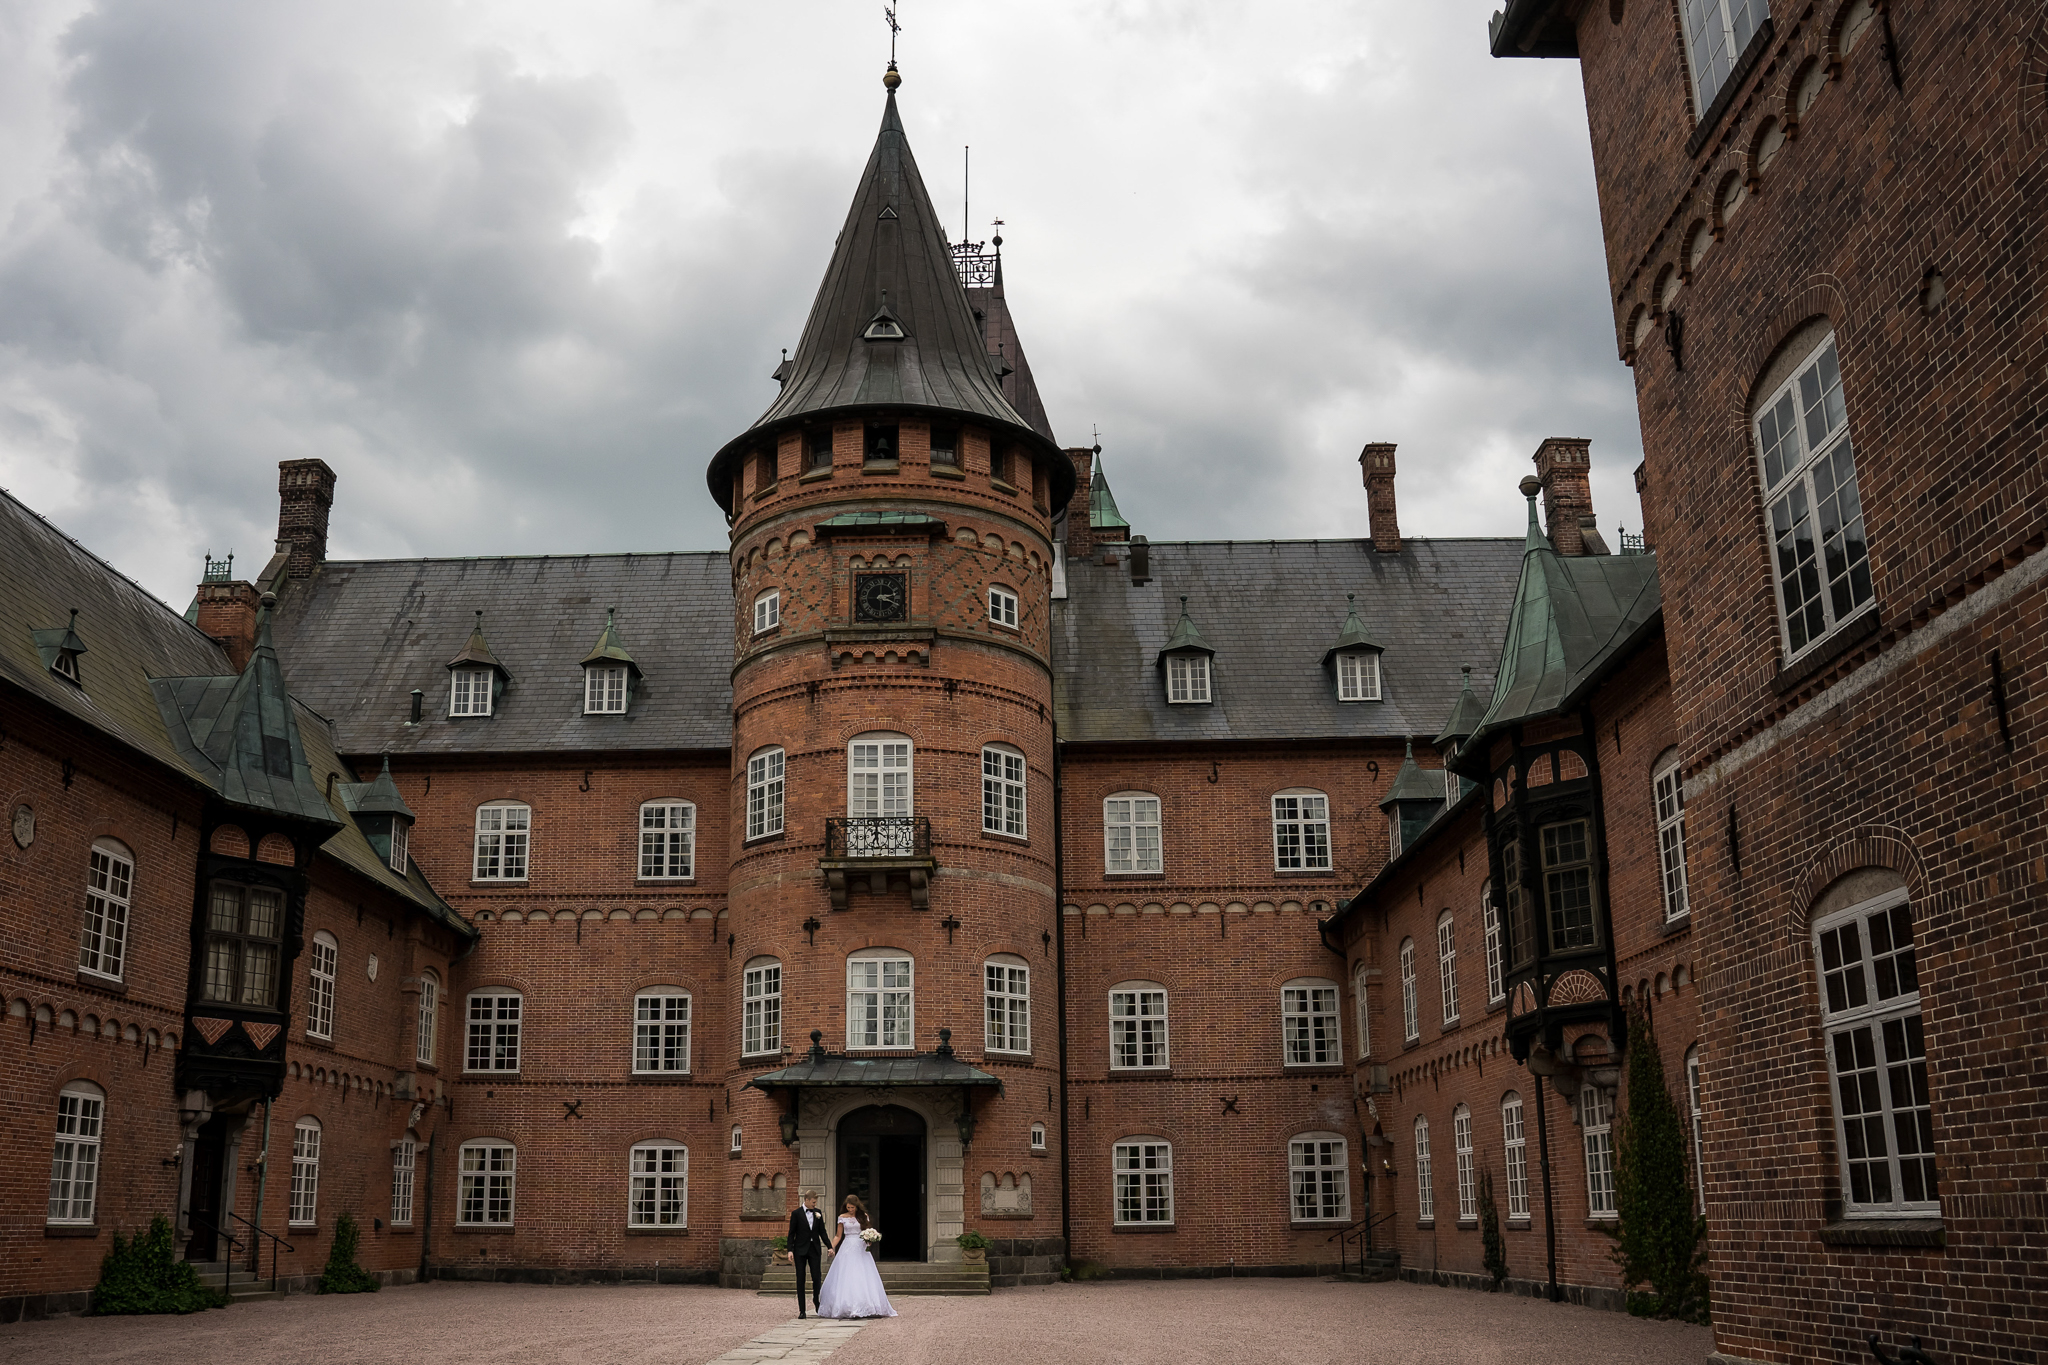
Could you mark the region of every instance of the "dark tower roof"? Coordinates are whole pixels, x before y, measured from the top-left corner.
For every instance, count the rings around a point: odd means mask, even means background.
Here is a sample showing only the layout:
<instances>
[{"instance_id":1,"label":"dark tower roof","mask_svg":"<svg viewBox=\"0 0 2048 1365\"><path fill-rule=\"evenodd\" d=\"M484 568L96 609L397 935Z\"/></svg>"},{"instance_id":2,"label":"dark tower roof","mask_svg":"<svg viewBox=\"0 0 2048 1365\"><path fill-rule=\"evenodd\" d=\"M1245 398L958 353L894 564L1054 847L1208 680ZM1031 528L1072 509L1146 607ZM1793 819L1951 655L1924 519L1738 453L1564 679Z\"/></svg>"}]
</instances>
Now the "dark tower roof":
<instances>
[{"instance_id":1,"label":"dark tower roof","mask_svg":"<svg viewBox=\"0 0 2048 1365\"><path fill-rule=\"evenodd\" d=\"M720 450L706 471L710 492L728 511L732 496L731 466L763 431L807 418L847 415L880 407L948 414L985 424L1031 445L1053 469L1052 507L1063 506L1072 495L1072 463L1006 397L907 141L892 88L887 98L881 128L778 397L751 427Z\"/></svg>"},{"instance_id":2,"label":"dark tower roof","mask_svg":"<svg viewBox=\"0 0 2048 1365\"><path fill-rule=\"evenodd\" d=\"M1049 441L1056 440L1006 299L1001 252L1001 236L994 238L995 252L987 286L971 285L965 289L971 307L983 320L986 348L998 357L999 386L1005 397L1030 426Z\"/></svg>"}]
</instances>

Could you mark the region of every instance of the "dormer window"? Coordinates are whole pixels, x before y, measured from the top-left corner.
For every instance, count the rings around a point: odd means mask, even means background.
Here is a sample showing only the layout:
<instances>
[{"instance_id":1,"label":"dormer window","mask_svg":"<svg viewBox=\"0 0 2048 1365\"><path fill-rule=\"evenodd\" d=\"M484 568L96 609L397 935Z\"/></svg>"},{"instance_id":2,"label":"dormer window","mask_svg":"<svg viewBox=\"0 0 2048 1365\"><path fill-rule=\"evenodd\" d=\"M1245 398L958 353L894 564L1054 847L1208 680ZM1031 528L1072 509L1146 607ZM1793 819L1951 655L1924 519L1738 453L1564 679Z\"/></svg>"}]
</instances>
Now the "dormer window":
<instances>
[{"instance_id":1,"label":"dormer window","mask_svg":"<svg viewBox=\"0 0 2048 1365\"><path fill-rule=\"evenodd\" d=\"M46 667L53 674L76 686L81 684L79 657L87 651L75 628L79 611L72 608L69 623L63 628L31 631L31 636Z\"/></svg>"},{"instance_id":2,"label":"dormer window","mask_svg":"<svg viewBox=\"0 0 2048 1365\"><path fill-rule=\"evenodd\" d=\"M401 877L408 875L409 867L409 823L399 820L393 820L392 827L389 866Z\"/></svg>"},{"instance_id":3,"label":"dormer window","mask_svg":"<svg viewBox=\"0 0 2048 1365\"><path fill-rule=\"evenodd\" d=\"M493 686L496 672L489 669L457 669L451 673L451 698L449 714L454 717L492 715Z\"/></svg>"},{"instance_id":4,"label":"dormer window","mask_svg":"<svg viewBox=\"0 0 2048 1365\"><path fill-rule=\"evenodd\" d=\"M78 682L78 667L75 654L68 651L59 652L51 667L51 671L74 683Z\"/></svg>"},{"instance_id":5,"label":"dormer window","mask_svg":"<svg viewBox=\"0 0 2048 1365\"><path fill-rule=\"evenodd\" d=\"M1167 660L1167 699L1170 704L1205 704L1211 702L1209 659L1205 654L1174 655Z\"/></svg>"},{"instance_id":6,"label":"dormer window","mask_svg":"<svg viewBox=\"0 0 2048 1365\"><path fill-rule=\"evenodd\" d=\"M1338 700L1347 702L1380 701L1381 695L1379 657L1375 651L1356 650L1338 654L1337 660Z\"/></svg>"},{"instance_id":7,"label":"dormer window","mask_svg":"<svg viewBox=\"0 0 2048 1365\"><path fill-rule=\"evenodd\" d=\"M585 669L586 690L585 714L609 714L624 713L626 709L628 670L621 666L593 666Z\"/></svg>"}]
</instances>

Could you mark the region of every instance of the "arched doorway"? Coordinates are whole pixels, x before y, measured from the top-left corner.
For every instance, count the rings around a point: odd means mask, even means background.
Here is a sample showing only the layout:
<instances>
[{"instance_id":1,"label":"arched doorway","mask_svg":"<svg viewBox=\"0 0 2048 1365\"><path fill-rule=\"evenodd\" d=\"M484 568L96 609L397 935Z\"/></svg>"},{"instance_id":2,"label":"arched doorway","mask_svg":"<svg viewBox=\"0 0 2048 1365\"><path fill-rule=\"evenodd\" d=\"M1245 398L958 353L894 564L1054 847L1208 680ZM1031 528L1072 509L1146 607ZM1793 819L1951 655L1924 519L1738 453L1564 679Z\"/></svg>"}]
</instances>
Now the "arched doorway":
<instances>
[{"instance_id":1,"label":"arched doorway","mask_svg":"<svg viewBox=\"0 0 2048 1365\"><path fill-rule=\"evenodd\" d=\"M832 1205L835 1217L847 1194L859 1195L867 1207L873 1224L883 1233L877 1258L884 1261L921 1261L925 1259L926 1123L920 1115L900 1105L876 1105L855 1109L838 1122L838 1185Z\"/></svg>"}]
</instances>

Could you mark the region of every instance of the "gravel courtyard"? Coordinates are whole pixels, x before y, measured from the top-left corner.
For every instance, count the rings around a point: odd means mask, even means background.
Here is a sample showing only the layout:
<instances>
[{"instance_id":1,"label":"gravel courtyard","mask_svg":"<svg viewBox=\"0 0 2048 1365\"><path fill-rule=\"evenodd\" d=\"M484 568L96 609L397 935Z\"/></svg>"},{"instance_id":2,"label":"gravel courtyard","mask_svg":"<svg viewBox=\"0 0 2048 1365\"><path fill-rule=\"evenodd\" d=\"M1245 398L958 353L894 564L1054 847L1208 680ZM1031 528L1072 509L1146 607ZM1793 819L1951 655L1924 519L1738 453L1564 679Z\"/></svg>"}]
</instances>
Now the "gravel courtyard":
<instances>
[{"instance_id":1,"label":"gravel courtyard","mask_svg":"<svg viewBox=\"0 0 2048 1365\"><path fill-rule=\"evenodd\" d=\"M65 1319L0 1327L0 1357L13 1365L152 1365L166 1359L252 1359L283 1365L429 1360L438 1365L644 1362L703 1365L714 1360L812 1362L829 1357L833 1365L955 1365L963 1359L1000 1359L1006 1365L1226 1365L1263 1360L1298 1365L1428 1362L1517 1365L1664 1365L1699 1361L1713 1348L1707 1329L1647 1322L1591 1309L1409 1284L1349 1285L1310 1280L1106 1282L999 1291L988 1298L898 1300L899 1319L870 1321L853 1333L814 1334L801 1345L789 1305L745 1292L699 1287L534 1287L433 1283L344 1298L296 1297L181 1318Z\"/></svg>"}]
</instances>

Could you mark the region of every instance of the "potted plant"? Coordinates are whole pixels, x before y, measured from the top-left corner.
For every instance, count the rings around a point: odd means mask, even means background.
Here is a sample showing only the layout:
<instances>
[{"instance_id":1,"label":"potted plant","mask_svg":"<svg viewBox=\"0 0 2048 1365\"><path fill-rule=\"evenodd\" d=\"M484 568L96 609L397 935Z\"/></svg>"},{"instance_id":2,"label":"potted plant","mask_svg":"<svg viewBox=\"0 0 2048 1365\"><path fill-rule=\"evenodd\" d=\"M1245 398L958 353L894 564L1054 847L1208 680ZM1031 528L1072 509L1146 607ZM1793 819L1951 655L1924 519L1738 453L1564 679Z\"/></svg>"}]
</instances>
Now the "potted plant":
<instances>
[{"instance_id":1,"label":"potted plant","mask_svg":"<svg viewBox=\"0 0 2048 1365\"><path fill-rule=\"evenodd\" d=\"M956 1237L956 1243L962 1250L964 1260L970 1263L979 1263L985 1260L988 1248L992 1245L991 1240L977 1230L967 1230Z\"/></svg>"},{"instance_id":2,"label":"potted plant","mask_svg":"<svg viewBox=\"0 0 2048 1365\"><path fill-rule=\"evenodd\" d=\"M779 1235L770 1242L774 1260L780 1263L788 1263L792 1259L788 1249L788 1237L784 1235Z\"/></svg>"}]
</instances>

